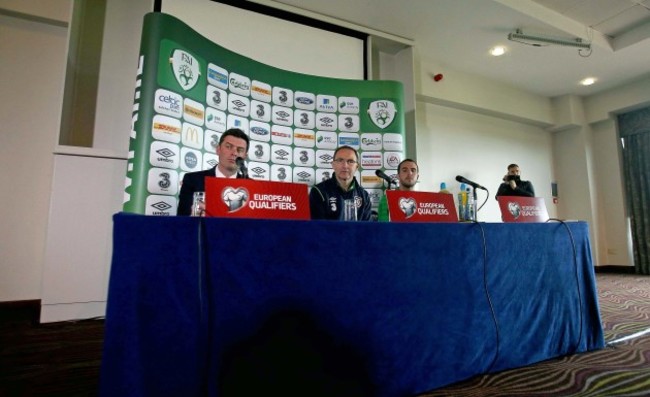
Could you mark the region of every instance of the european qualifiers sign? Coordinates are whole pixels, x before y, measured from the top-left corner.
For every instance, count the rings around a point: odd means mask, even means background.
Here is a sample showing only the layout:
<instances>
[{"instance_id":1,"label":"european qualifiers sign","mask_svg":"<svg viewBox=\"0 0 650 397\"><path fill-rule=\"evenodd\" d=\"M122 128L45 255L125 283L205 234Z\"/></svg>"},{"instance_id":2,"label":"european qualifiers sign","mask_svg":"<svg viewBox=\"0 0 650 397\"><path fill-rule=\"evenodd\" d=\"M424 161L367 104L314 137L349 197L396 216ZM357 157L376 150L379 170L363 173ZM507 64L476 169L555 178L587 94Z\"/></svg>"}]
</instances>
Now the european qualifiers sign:
<instances>
[{"instance_id":1,"label":"european qualifiers sign","mask_svg":"<svg viewBox=\"0 0 650 397\"><path fill-rule=\"evenodd\" d=\"M206 216L269 219L283 219L306 220L310 219L308 188L306 184L263 181L258 181L247 179L235 179L207 177L205 181L206 194Z\"/></svg>"},{"instance_id":2,"label":"european qualifiers sign","mask_svg":"<svg viewBox=\"0 0 650 397\"><path fill-rule=\"evenodd\" d=\"M501 212L503 222L546 222L549 218L544 199L540 197L501 196L497 197L497 198Z\"/></svg>"},{"instance_id":3,"label":"european qualifiers sign","mask_svg":"<svg viewBox=\"0 0 650 397\"><path fill-rule=\"evenodd\" d=\"M458 218L452 194L428 192L390 190L386 192L389 213L391 222L458 222Z\"/></svg>"},{"instance_id":4,"label":"european qualifiers sign","mask_svg":"<svg viewBox=\"0 0 650 397\"><path fill-rule=\"evenodd\" d=\"M377 168L393 175L399 162L404 158L404 135L403 88L401 83L393 81L371 81L328 78L291 72L266 65L228 50L202 36L178 19L163 13L149 13L144 20L133 112L123 209L127 212L164 216L176 214L177 196L185 173L208 169L218 165L216 147L222 133L232 127L241 129L250 137L250 146L247 160L250 178L263 182L296 183L311 186L333 176L331 161L336 148L347 144L360 152L360 165L356 177L373 198L381 197L386 187L382 179L373 176ZM233 199L239 192L230 192L232 205L246 203L238 212L278 209L285 207L284 197L250 195L244 200ZM373 206L377 206L379 199L373 199Z\"/></svg>"}]
</instances>

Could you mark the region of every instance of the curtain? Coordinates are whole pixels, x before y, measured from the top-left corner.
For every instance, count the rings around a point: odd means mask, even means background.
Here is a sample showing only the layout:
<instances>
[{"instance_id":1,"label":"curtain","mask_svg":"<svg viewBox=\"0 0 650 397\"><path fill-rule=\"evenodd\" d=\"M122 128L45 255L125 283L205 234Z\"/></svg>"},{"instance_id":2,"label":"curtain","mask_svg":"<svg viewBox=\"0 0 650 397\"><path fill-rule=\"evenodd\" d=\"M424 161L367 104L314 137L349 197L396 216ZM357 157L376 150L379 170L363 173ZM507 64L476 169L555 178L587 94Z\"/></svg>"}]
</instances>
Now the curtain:
<instances>
[{"instance_id":1,"label":"curtain","mask_svg":"<svg viewBox=\"0 0 650 397\"><path fill-rule=\"evenodd\" d=\"M628 210L630 215L635 267L636 273L650 275L650 145L650 108L646 108L623 114L618 116L620 136L623 140L623 169L625 180L625 187L628 200Z\"/></svg>"}]
</instances>

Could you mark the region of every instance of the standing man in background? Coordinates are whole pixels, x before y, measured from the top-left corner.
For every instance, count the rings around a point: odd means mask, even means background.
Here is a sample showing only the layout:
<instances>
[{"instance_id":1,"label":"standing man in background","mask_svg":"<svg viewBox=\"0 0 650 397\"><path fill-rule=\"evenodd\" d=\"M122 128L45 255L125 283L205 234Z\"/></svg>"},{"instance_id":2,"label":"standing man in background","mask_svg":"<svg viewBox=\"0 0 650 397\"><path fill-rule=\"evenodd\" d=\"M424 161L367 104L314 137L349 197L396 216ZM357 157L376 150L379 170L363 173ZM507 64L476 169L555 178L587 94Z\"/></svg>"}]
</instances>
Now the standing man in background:
<instances>
[{"instance_id":1,"label":"standing man in background","mask_svg":"<svg viewBox=\"0 0 650 397\"><path fill-rule=\"evenodd\" d=\"M244 176L238 173L239 169L237 162L238 157L245 159L247 155L249 147L249 138L241 129L235 128L231 128L223 133L216 148L216 153L219 158L218 165L210 169L206 170L188 173L184 175L179 196L179 201L177 211L177 215L190 216L194 193L205 191L205 177L236 178L244 178Z\"/></svg>"},{"instance_id":2,"label":"standing man in background","mask_svg":"<svg viewBox=\"0 0 650 397\"><path fill-rule=\"evenodd\" d=\"M335 150L332 163L334 174L331 178L315 185L311 190L309 195L311 215L311 219L343 220L344 213L343 209L346 201L353 201L356 209L356 220L365 221L371 220L371 203L369 195L359 184L354 175L358 168L358 152L350 146L341 146Z\"/></svg>"},{"instance_id":3,"label":"standing man in background","mask_svg":"<svg viewBox=\"0 0 650 397\"><path fill-rule=\"evenodd\" d=\"M534 197L535 195L534 189L532 183L528 181L521 180L520 175L520 169L518 165L513 163L507 166L508 173L503 178L503 183L501 183L496 194L495 199L501 196L515 196Z\"/></svg>"},{"instance_id":4,"label":"standing man in background","mask_svg":"<svg viewBox=\"0 0 650 397\"><path fill-rule=\"evenodd\" d=\"M413 190L419 178L419 168L417 163L411 159L404 159L398 166L398 179L399 183L398 190L405 191L409 191ZM389 214L386 195L384 194L380 200L378 210L378 220L383 222L385 221L389 221Z\"/></svg>"}]
</instances>

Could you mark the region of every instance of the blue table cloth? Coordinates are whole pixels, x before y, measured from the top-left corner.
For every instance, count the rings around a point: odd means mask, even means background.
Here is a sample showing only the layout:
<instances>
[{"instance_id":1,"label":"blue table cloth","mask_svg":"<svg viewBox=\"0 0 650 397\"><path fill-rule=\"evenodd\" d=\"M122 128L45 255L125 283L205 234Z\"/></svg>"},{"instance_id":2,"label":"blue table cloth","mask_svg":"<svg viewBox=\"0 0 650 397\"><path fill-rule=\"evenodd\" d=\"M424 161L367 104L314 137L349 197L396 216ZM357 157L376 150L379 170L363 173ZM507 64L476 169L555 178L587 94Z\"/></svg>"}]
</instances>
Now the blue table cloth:
<instances>
[{"instance_id":1,"label":"blue table cloth","mask_svg":"<svg viewBox=\"0 0 650 397\"><path fill-rule=\"evenodd\" d=\"M532 224L416 224L163 217L118 214L114 216L114 248L110 280L100 390L101 396L225 396L275 392L284 395L339 395L406 396L424 392L483 373L509 369L568 354L604 347L587 226L585 222Z\"/></svg>"}]
</instances>

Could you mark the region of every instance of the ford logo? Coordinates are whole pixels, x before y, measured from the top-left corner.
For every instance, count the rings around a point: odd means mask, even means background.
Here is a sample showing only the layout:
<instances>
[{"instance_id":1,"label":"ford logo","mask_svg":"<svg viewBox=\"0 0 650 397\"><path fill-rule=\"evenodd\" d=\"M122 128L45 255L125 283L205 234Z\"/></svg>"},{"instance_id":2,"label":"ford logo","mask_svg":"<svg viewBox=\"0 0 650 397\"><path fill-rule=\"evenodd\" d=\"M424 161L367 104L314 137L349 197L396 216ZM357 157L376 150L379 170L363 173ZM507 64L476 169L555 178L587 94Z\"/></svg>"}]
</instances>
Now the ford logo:
<instances>
[{"instance_id":1,"label":"ford logo","mask_svg":"<svg viewBox=\"0 0 650 397\"><path fill-rule=\"evenodd\" d=\"M296 101L297 102L298 102L305 105L310 105L314 103L315 102L311 99L306 97L299 97L295 99Z\"/></svg>"},{"instance_id":2,"label":"ford logo","mask_svg":"<svg viewBox=\"0 0 650 397\"><path fill-rule=\"evenodd\" d=\"M270 132L268 130L260 127L253 127L249 130L253 133L257 135L266 135Z\"/></svg>"}]
</instances>

